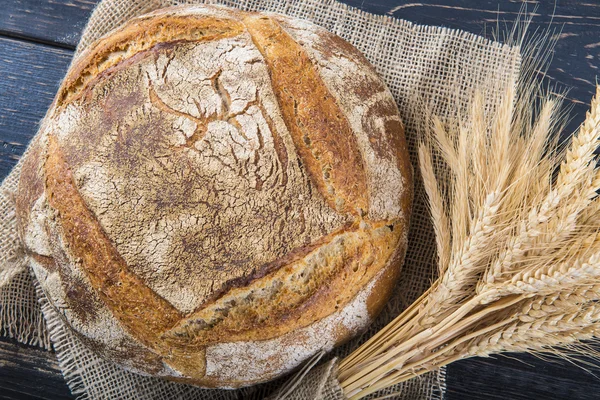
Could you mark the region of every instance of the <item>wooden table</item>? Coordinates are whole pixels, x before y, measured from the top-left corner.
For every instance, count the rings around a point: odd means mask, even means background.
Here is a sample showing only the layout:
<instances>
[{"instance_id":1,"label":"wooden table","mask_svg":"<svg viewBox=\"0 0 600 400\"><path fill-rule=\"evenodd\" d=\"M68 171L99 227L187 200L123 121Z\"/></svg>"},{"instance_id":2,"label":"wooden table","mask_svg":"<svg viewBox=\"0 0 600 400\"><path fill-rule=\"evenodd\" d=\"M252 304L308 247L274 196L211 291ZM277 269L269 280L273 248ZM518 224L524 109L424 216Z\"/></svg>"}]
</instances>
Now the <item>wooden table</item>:
<instances>
[{"instance_id":1,"label":"wooden table","mask_svg":"<svg viewBox=\"0 0 600 400\"><path fill-rule=\"evenodd\" d=\"M33 135L65 72L80 34L96 0L4 0L0 7L0 176L4 178L15 164ZM537 7L532 23L532 29L556 29L557 43L552 63L545 79L569 91L567 97L573 108L573 118L567 130L574 131L581 122L594 91L600 53L600 3L596 0L564 0L550 1L512 0L441 0L419 3L402 0L344 0L347 4L380 14L385 14L423 24L440 25L464 30L490 37L497 23L511 25L524 4L530 11ZM491 399L600 399L600 379L585 371L564 361L549 363L532 356L512 355L486 359L470 359L452 364L448 369L448 400ZM0 399L62 399L72 398L52 354L0 337ZM592 368L592 372L599 376L600 368Z\"/></svg>"}]
</instances>

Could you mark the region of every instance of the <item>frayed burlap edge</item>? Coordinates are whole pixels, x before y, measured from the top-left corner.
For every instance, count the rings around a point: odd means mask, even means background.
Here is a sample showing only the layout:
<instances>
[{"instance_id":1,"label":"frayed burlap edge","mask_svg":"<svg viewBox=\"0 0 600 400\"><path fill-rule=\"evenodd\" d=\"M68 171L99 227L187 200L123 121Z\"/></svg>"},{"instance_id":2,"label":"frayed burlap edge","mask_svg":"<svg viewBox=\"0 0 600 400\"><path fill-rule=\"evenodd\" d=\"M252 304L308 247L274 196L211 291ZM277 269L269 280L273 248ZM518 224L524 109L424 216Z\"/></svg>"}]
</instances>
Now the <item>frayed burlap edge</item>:
<instances>
[{"instance_id":1,"label":"frayed burlap edge","mask_svg":"<svg viewBox=\"0 0 600 400\"><path fill-rule=\"evenodd\" d=\"M23 161L29 150L28 146L17 164L3 181L0 187L0 327L0 335L14 339L22 343L51 350L51 343L46 324L36 297L31 270L24 255L16 233L16 217L14 200Z\"/></svg>"}]
</instances>

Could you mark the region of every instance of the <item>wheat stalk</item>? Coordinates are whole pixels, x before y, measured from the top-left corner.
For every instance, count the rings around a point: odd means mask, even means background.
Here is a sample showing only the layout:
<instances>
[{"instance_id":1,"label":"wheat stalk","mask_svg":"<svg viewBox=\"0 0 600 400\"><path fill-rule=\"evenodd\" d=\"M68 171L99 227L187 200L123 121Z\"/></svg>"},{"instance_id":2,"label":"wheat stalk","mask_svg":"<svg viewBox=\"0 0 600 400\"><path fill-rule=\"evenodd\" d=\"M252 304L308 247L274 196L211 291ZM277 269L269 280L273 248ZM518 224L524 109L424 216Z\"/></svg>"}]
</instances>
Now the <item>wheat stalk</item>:
<instances>
[{"instance_id":1,"label":"wheat stalk","mask_svg":"<svg viewBox=\"0 0 600 400\"><path fill-rule=\"evenodd\" d=\"M579 328L550 334L547 332L535 330L532 326L515 324L511 326L506 327L491 335L481 337L469 347L465 349L463 358L467 358L473 356L479 356L483 357L495 354L510 352L521 352L542 351L590 339L597 337L600 330L600 326L595 325L584 328Z\"/></svg>"},{"instance_id":2,"label":"wheat stalk","mask_svg":"<svg viewBox=\"0 0 600 400\"><path fill-rule=\"evenodd\" d=\"M439 261L440 279L429 303L429 316L422 321L426 325L432 323L440 312L459 302L466 294L470 286L477 281L480 270L493 237L492 233L499 228L496 224L497 215L500 208L506 183L510 173L510 166L501 163L501 159L514 152L510 138L496 139L490 140L488 133L494 129L510 133L498 119L512 119L512 107L515 97L511 88L506 94L500 108L497 118L490 122L485 118L482 94L476 93L471 109L471 117L467 124L445 127L438 118L433 119L428 141L435 143L435 149L429 144L420 146L420 155L426 160L425 165L429 164L425 149L431 153L438 152L447 164L438 169L437 174L430 168L422 172L427 193L429 187L437 187L436 175L441 176L446 169L450 171L450 194L452 205L450 223L447 214L442 210L432 209L432 217L439 248L443 246L444 252ZM450 234L442 238L438 234L437 226L446 226ZM494 152L489 151L491 146L500 149ZM457 140L449 140L453 133ZM430 197L430 203L434 203L434 198ZM435 203L442 204L436 198ZM446 251L451 248L451 255ZM492 136L496 138L504 135Z\"/></svg>"},{"instance_id":3,"label":"wheat stalk","mask_svg":"<svg viewBox=\"0 0 600 400\"><path fill-rule=\"evenodd\" d=\"M429 208L431 213L436 240L437 249L438 263L440 270L445 270L449 261L451 252L450 229L450 224L447 217L444 198L439 189L435 176L434 168L431 154L432 151L428 144L421 143L419 147L419 161L425 189L429 200Z\"/></svg>"},{"instance_id":4,"label":"wheat stalk","mask_svg":"<svg viewBox=\"0 0 600 400\"><path fill-rule=\"evenodd\" d=\"M553 139L563 123L559 100L547 96L541 100L536 119L530 106L538 94L535 84L522 84L516 91L510 88L491 120L484 117L482 95L476 95L466 120L443 123L434 116L419 149L420 164L437 242L440 277L426 293L390 324L340 363L339 382L349 399L358 399L384 388L460 359L477 355L482 356L510 351L550 351L561 355L566 347L572 351L581 351L581 340L598 337L600 333L600 199L596 193L600 188L600 175L594 155L600 136L600 86L583 123L565 151L561 151Z\"/></svg>"},{"instance_id":5,"label":"wheat stalk","mask_svg":"<svg viewBox=\"0 0 600 400\"><path fill-rule=\"evenodd\" d=\"M566 241L568 242L571 236L575 234L578 226L578 221L579 216L588 206L596 196L596 192L600 189L600 169L596 169L594 163L590 163L587 167L588 171L585 172L584 182L576 188L575 192L564 206L559 209L555 218L549 221L546 234L541 235L535 242L538 248L559 247Z\"/></svg>"},{"instance_id":6,"label":"wheat stalk","mask_svg":"<svg viewBox=\"0 0 600 400\"><path fill-rule=\"evenodd\" d=\"M431 304L435 304L428 311L432 315L423 322L429 325L441 310L454 306L458 300L468 296L468 290L477 280L479 271L476 266L485 257L486 251L493 237L494 225L494 219L499 208L501 197L498 192L491 192L486 198L483 206L478 216L471 221L469 233L459 251L453 253L450 264L439 281L438 290L432 295Z\"/></svg>"},{"instance_id":7,"label":"wheat stalk","mask_svg":"<svg viewBox=\"0 0 600 400\"><path fill-rule=\"evenodd\" d=\"M565 314L578 312L584 304L600 299L600 285L589 286L585 285L561 291L545 296L537 296L524 301L514 313L519 315L519 320L523 322L531 322L539 318L555 314Z\"/></svg>"}]
</instances>

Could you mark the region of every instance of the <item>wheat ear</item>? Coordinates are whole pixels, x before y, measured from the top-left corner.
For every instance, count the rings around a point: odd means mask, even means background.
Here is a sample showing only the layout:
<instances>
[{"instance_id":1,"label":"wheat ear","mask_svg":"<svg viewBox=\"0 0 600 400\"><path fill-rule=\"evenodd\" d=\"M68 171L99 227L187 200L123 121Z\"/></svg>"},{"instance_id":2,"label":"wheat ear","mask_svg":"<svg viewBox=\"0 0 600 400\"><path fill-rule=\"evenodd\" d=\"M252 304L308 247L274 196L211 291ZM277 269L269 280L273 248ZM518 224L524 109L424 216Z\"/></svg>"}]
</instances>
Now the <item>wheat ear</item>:
<instances>
[{"instance_id":1,"label":"wheat ear","mask_svg":"<svg viewBox=\"0 0 600 400\"><path fill-rule=\"evenodd\" d=\"M586 118L577 135L573 137L572 143L560 168L556 183L552 189L546 196L541 205L533 207L529 212L526 219L519 223L517 235L510 239L507 247L499 256L488 270L478 289L479 293L486 291L488 286L501 279L505 275L510 272L511 266L524 255L525 249L533 243L535 238L542 233L542 225L547 222L557 213L557 209L560 203L567 200L585 176L593 159L593 154L598 145L598 140L600 136L600 87L598 87L589 112L587 113Z\"/></svg>"}]
</instances>

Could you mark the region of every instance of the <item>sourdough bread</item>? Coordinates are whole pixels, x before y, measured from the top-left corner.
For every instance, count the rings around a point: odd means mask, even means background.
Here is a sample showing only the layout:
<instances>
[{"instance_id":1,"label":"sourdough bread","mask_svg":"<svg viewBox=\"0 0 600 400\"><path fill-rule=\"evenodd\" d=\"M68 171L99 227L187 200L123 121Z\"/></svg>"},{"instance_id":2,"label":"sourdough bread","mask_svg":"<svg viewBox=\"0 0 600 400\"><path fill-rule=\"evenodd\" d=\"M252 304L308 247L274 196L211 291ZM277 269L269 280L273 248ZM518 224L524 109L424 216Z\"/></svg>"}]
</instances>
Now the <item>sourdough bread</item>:
<instances>
[{"instance_id":1,"label":"sourdough bread","mask_svg":"<svg viewBox=\"0 0 600 400\"><path fill-rule=\"evenodd\" d=\"M279 377L322 349L328 350L365 328L383 307L398 277L405 252L412 193L411 171L401 121L392 95L363 56L346 41L310 23L276 14L259 14L208 6L167 8L138 18L101 39L79 57L70 69L41 128L41 134L24 163L17 196L17 217L20 235L44 293L66 324L96 353L133 371L208 387L239 387Z\"/></svg>"}]
</instances>

